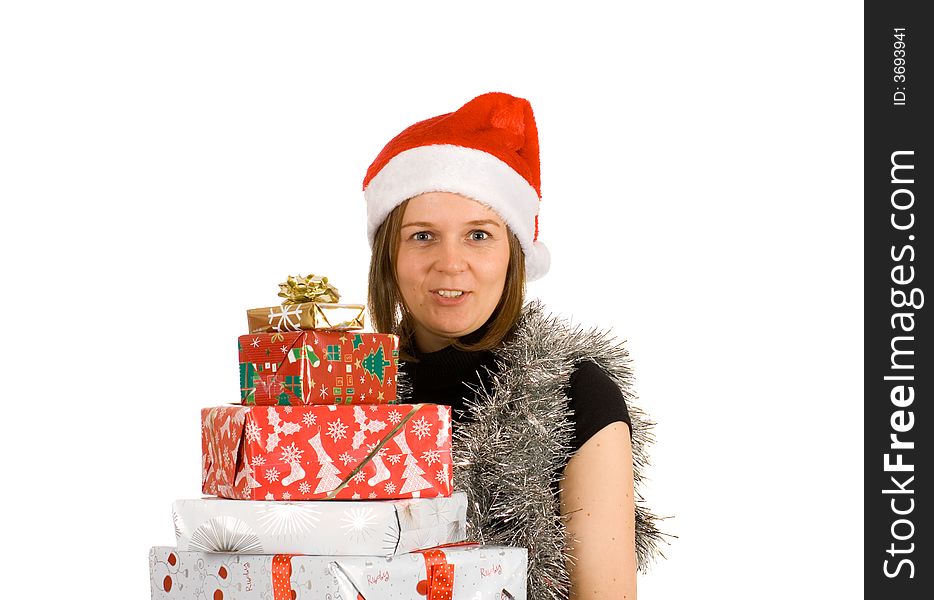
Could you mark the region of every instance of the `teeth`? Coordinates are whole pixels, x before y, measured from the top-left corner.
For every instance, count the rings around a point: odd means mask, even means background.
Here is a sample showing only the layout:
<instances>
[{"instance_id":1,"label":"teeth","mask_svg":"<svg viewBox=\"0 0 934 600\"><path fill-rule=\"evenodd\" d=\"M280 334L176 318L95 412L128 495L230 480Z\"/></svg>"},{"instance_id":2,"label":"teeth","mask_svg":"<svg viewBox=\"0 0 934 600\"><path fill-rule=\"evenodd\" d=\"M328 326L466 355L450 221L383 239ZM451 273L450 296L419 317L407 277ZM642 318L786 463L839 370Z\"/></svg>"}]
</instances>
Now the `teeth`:
<instances>
[{"instance_id":1,"label":"teeth","mask_svg":"<svg viewBox=\"0 0 934 600\"><path fill-rule=\"evenodd\" d=\"M437 292L440 296L448 298L453 298L458 297L463 294L463 291L451 290L438 290Z\"/></svg>"}]
</instances>

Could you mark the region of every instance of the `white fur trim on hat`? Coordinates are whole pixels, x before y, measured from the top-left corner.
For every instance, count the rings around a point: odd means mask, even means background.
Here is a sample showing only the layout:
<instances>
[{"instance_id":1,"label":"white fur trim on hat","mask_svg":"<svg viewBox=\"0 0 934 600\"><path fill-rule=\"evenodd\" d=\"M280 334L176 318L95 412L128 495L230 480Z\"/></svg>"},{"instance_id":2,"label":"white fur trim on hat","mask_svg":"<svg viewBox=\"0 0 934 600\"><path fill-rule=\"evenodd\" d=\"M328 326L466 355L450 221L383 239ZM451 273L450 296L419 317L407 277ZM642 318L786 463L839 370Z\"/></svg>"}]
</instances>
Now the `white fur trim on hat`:
<instances>
[{"instance_id":1,"label":"white fur trim on hat","mask_svg":"<svg viewBox=\"0 0 934 600\"><path fill-rule=\"evenodd\" d=\"M416 147L400 153L394 157L372 178L364 192L367 208L367 233L371 249L377 229L393 209L407 199L429 192L449 192L463 195L490 207L497 212L518 239L525 255L527 281L537 279L546 273L550 264L549 253L541 242L534 242L535 220L539 206L538 194L528 181L507 164L491 154L477 149L445 144Z\"/></svg>"}]
</instances>

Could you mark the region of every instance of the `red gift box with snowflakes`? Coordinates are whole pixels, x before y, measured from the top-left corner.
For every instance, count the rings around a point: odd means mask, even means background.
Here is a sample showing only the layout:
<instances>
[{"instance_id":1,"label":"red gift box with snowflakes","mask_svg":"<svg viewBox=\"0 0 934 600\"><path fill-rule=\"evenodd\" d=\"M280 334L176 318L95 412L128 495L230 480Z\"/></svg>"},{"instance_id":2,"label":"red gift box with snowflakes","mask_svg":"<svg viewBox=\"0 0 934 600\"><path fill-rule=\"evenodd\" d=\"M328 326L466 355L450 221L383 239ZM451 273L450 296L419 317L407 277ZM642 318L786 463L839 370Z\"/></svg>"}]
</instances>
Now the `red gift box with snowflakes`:
<instances>
[{"instance_id":1,"label":"red gift box with snowflakes","mask_svg":"<svg viewBox=\"0 0 934 600\"><path fill-rule=\"evenodd\" d=\"M241 403L247 405L370 404L392 403L397 399L395 379L398 371L398 336L387 334L324 330L273 333L260 333L240 336L238 341L241 389Z\"/></svg>"},{"instance_id":2,"label":"red gift box with snowflakes","mask_svg":"<svg viewBox=\"0 0 934 600\"><path fill-rule=\"evenodd\" d=\"M453 484L451 453L451 410L449 406L430 404L378 405L226 406L202 409L202 490L206 494L236 499L257 500L378 499L450 496Z\"/></svg>"}]
</instances>

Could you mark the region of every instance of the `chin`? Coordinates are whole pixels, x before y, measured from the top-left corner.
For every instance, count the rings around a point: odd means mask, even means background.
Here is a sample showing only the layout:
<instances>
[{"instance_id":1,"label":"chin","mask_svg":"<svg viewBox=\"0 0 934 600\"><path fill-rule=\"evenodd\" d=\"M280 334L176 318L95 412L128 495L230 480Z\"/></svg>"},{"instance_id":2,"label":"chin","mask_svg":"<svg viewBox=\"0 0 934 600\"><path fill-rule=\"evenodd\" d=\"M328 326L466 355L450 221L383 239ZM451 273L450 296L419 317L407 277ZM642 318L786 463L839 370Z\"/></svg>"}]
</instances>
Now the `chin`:
<instances>
[{"instance_id":1,"label":"chin","mask_svg":"<svg viewBox=\"0 0 934 600\"><path fill-rule=\"evenodd\" d=\"M469 334L479 328L471 325L466 325L450 323L438 324L433 328L437 333L439 335L452 338L458 338Z\"/></svg>"}]
</instances>

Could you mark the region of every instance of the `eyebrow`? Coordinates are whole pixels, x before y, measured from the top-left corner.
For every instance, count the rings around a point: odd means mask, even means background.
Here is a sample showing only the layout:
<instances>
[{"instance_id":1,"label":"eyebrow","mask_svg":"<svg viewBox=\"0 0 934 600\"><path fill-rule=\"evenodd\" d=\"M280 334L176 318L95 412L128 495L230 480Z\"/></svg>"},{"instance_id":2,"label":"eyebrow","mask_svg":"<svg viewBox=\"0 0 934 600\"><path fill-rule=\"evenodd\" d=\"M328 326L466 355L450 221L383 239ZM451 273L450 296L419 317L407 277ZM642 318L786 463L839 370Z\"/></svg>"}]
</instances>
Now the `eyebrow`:
<instances>
[{"instance_id":1,"label":"eyebrow","mask_svg":"<svg viewBox=\"0 0 934 600\"><path fill-rule=\"evenodd\" d=\"M500 227L499 223L493 220L487 219L482 220L475 220L467 222L468 225L475 226L487 226L491 225L495 227ZM421 221L411 222L403 224L400 228L415 227L435 227L433 223Z\"/></svg>"}]
</instances>

